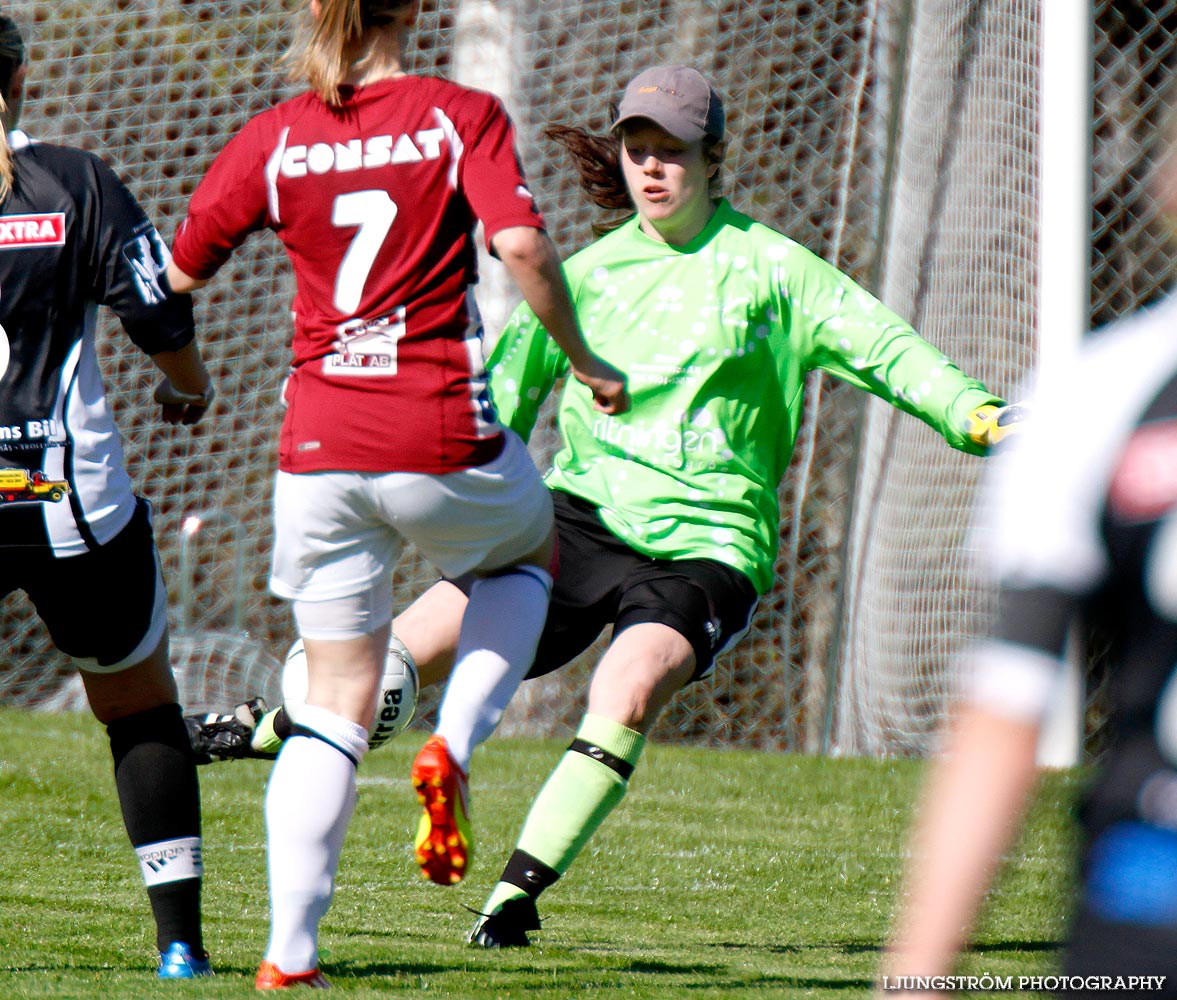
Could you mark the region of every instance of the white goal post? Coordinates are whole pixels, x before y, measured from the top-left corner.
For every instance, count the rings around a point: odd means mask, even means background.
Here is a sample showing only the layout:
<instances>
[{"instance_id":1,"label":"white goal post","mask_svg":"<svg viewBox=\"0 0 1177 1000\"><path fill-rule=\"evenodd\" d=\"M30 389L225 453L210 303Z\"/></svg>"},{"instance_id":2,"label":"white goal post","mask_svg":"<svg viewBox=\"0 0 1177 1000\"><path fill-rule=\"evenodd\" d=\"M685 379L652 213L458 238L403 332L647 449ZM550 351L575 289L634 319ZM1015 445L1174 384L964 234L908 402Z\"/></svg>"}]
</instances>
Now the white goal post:
<instances>
[{"instance_id":1,"label":"white goal post","mask_svg":"<svg viewBox=\"0 0 1177 1000\"><path fill-rule=\"evenodd\" d=\"M1090 311L1091 258L1091 189L1093 30L1091 4L1063 0L1042 0L1039 168L1040 186L1039 226L1038 373L1055 370L1066 363L1088 330ZM1068 645L1068 661L1039 740L1038 761L1044 767L1066 767L1080 762L1083 748L1085 686L1078 641L1074 635Z\"/></svg>"}]
</instances>

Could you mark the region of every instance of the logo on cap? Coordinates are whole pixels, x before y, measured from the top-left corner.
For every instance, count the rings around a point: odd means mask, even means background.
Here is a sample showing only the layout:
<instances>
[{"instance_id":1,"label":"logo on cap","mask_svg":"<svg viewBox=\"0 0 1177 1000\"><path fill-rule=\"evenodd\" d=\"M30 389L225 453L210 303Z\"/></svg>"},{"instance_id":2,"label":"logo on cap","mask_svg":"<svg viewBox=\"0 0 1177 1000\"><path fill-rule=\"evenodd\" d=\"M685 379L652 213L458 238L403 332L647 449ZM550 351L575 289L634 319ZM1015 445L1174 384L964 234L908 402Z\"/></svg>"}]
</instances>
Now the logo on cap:
<instances>
[{"instance_id":1,"label":"logo on cap","mask_svg":"<svg viewBox=\"0 0 1177 1000\"><path fill-rule=\"evenodd\" d=\"M722 139L725 125L722 100L701 73L688 66L666 66L647 69L631 80L624 93L613 129L632 119L648 119L676 138L689 142L698 141L706 137Z\"/></svg>"}]
</instances>

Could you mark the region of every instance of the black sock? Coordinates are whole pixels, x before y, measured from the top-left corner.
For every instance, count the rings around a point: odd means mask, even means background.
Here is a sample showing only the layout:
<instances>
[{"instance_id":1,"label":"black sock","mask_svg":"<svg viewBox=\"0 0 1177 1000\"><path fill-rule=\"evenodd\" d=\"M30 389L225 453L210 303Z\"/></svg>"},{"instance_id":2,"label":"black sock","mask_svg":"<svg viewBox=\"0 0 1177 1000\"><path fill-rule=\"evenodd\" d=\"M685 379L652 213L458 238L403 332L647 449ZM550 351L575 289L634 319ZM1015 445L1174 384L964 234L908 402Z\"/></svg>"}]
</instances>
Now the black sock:
<instances>
[{"instance_id":1,"label":"black sock","mask_svg":"<svg viewBox=\"0 0 1177 1000\"><path fill-rule=\"evenodd\" d=\"M199 957L203 954L201 915L200 839L201 831L200 800L196 767L179 705L171 703L118 719L108 726L117 789L126 830L138 854L157 927L157 946L161 951L174 941L185 941Z\"/></svg>"},{"instance_id":2,"label":"black sock","mask_svg":"<svg viewBox=\"0 0 1177 1000\"><path fill-rule=\"evenodd\" d=\"M284 741L294 734L294 724L284 705L279 707L272 721L275 734Z\"/></svg>"},{"instance_id":3,"label":"black sock","mask_svg":"<svg viewBox=\"0 0 1177 1000\"><path fill-rule=\"evenodd\" d=\"M537 899L542 892L556 882L560 877L559 873L523 850L517 848L510 857L500 878L500 882L517 886L533 899Z\"/></svg>"}]
</instances>

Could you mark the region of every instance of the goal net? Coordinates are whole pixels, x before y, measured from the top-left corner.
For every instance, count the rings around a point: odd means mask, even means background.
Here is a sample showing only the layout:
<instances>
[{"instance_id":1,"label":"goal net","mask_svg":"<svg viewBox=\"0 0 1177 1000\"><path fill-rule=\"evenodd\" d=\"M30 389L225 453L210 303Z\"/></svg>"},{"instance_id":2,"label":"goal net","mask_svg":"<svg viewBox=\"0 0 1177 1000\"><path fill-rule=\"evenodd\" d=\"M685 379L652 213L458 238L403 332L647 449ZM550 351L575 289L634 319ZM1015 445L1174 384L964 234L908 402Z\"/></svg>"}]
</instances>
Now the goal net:
<instances>
[{"instance_id":1,"label":"goal net","mask_svg":"<svg viewBox=\"0 0 1177 1000\"><path fill-rule=\"evenodd\" d=\"M1009 391L1034 361L1034 330L1052 317L1036 317L1037 103L1038 4L1019 0L921 2L905 34L908 74L898 109L901 129L894 150L881 296L998 392ZM952 701L960 653L991 626L995 596L988 582L974 575L966 545L969 502L981 465L926 444L927 431L884 407L870 404L855 491L843 613L846 642L836 651L842 671L837 688L834 746L850 753L926 753ZM1093 329L1144 304L1170 286L1174 261L1146 190L1177 52L1177 2L1114 2L1094 4L1092 253L1090 318ZM1101 713L1088 709L1089 731Z\"/></svg>"},{"instance_id":2,"label":"goal net","mask_svg":"<svg viewBox=\"0 0 1177 1000\"><path fill-rule=\"evenodd\" d=\"M521 155L555 241L567 255L589 242L596 211L586 203L560 150L541 136L548 123L575 123L603 129L626 80L648 64L688 61L708 75L725 98L731 127L724 182L736 207L792 236L872 289L945 352L1000 393L1011 393L1034 357L1036 5L1031 0L423 0L411 68L445 75L501 94L518 126ZM781 490L781 542L775 590L762 600L749 638L718 665L714 678L680 694L654 736L718 745L881 753L920 753L945 709L956 651L985 625L991 595L969 575L964 539L981 462L954 454L926 428L833 381L812 379L796 456ZM277 663L294 636L288 609L265 590L270 547L269 502L280 416L276 401L289 347L290 275L277 241L268 235L250 242L197 300L201 336L220 394L215 409L195 433L159 425L149 401L150 367L105 320L99 348L135 484L154 504L184 696L191 710L260 691L274 697ZM170 241L197 180L233 132L252 114L292 93L278 62L306 0L9 0L4 10L24 27L33 62L24 126L36 139L81 144L114 165ZM10 704L77 707L78 688L21 594L0 602L1 699ZM1116 236L1137 218L1125 148L1152 118L1131 82L1162 70L1168 50L1158 43L1101 63L1100 73L1120 79L1103 185ZM593 650L570 668L522 687L503 730L565 736L580 714ZM495 262L484 261L479 295L492 337L515 299ZM432 571L410 552L392 580L399 608L432 582ZM556 441L550 418L531 442L536 461L545 465ZM1144 27L1171 43L1170 11ZM1124 273L1161 274L1154 254ZM1118 54L1126 43L1105 26L1100 42ZM1122 308L1137 293L1117 290L1102 309ZM1127 5L1101 3L1104 23ZM416 725L429 724L429 700Z\"/></svg>"}]
</instances>

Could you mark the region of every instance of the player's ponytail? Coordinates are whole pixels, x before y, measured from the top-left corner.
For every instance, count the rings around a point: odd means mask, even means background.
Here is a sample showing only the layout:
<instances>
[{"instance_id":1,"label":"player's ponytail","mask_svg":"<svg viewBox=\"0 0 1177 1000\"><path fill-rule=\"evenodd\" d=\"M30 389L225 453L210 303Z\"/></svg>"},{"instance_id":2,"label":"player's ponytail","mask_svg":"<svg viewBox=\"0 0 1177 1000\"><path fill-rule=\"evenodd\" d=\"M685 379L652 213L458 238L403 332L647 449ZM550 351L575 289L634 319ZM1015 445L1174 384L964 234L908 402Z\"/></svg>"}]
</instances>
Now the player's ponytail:
<instances>
[{"instance_id":1,"label":"player's ponytail","mask_svg":"<svg viewBox=\"0 0 1177 1000\"><path fill-rule=\"evenodd\" d=\"M393 25L402 11L411 4L411 0L320 0L320 15L311 20L303 40L289 56L292 78L305 83L327 104L334 107L343 104L340 90L359 52L359 46L366 30L383 28Z\"/></svg>"},{"instance_id":2,"label":"player's ponytail","mask_svg":"<svg viewBox=\"0 0 1177 1000\"><path fill-rule=\"evenodd\" d=\"M579 127L556 125L545 128L545 136L565 147L570 153L580 179L581 186L593 204L610 211L622 211L625 215L593 223L594 234L600 236L616 228L637 210L626 187L620 164L620 139L613 134L600 135Z\"/></svg>"},{"instance_id":3,"label":"player's ponytail","mask_svg":"<svg viewBox=\"0 0 1177 1000\"><path fill-rule=\"evenodd\" d=\"M4 200L12 189L15 179L14 163L7 137L9 100L10 87L17 71L25 62L25 48L19 29L13 19L0 15L0 201Z\"/></svg>"}]
</instances>

